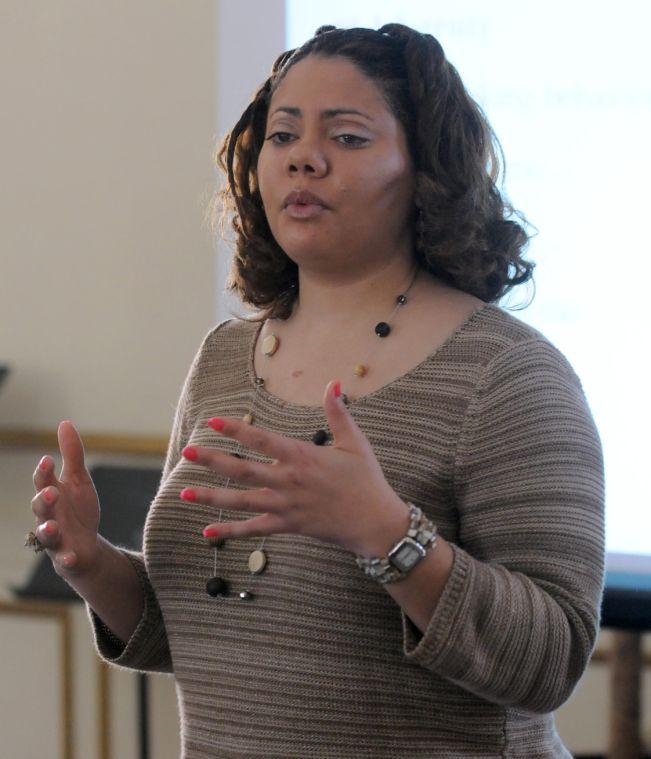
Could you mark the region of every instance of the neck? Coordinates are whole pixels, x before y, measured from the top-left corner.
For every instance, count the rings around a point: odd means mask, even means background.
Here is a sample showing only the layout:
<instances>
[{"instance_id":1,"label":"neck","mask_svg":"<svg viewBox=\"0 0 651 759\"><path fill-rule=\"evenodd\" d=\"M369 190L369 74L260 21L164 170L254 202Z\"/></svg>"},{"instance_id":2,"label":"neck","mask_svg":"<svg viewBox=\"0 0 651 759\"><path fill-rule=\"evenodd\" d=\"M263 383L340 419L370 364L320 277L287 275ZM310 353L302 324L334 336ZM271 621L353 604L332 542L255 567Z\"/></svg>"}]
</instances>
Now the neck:
<instances>
[{"instance_id":1,"label":"neck","mask_svg":"<svg viewBox=\"0 0 651 759\"><path fill-rule=\"evenodd\" d=\"M392 261L387 266L371 273L341 272L338 277L323 278L299 269L299 291L290 320L295 324L299 324L313 334L321 329L344 329L359 325L361 314L367 319L382 320L388 318L396 304L396 297L412 286L410 293L414 291L418 278L415 261Z\"/></svg>"}]
</instances>

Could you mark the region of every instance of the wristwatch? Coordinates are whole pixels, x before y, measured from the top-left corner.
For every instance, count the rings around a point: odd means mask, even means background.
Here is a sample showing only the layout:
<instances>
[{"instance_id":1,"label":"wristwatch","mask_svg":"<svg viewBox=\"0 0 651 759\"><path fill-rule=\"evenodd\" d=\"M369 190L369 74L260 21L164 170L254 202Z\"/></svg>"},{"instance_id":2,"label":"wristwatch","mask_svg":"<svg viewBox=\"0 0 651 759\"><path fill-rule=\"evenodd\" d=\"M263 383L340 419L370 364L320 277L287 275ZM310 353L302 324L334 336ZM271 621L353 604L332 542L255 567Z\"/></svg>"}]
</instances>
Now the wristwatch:
<instances>
[{"instance_id":1,"label":"wristwatch","mask_svg":"<svg viewBox=\"0 0 651 759\"><path fill-rule=\"evenodd\" d=\"M421 509L408 501L410 515L410 526L405 537L398 541L384 558L376 557L369 558L357 556L355 560L358 566L371 578L383 584L404 579L411 570L425 557L428 548L435 548L437 536L437 528L423 513Z\"/></svg>"}]
</instances>

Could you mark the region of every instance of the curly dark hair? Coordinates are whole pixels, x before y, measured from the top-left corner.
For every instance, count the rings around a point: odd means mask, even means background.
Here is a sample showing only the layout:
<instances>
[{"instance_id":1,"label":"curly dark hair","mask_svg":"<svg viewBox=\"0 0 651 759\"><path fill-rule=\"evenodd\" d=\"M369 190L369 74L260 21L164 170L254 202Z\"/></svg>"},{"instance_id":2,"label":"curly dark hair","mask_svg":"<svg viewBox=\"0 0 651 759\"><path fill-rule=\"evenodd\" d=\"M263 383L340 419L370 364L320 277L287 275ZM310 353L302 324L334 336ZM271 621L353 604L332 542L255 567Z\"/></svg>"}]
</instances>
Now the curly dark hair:
<instances>
[{"instance_id":1,"label":"curly dark hair","mask_svg":"<svg viewBox=\"0 0 651 759\"><path fill-rule=\"evenodd\" d=\"M321 26L303 46L282 53L273 64L271 75L258 89L240 119L215 149L215 163L227 176L227 181L212 197L208 211L212 231L224 233L224 223L230 216L235 235L236 249L226 286L248 304L264 311L252 321L290 316L298 291L298 268L273 238L264 210L256 174L257 159L264 143L267 114L271 97L291 67L310 54L348 59L377 84L395 118L402 124L415 169L414 213L416 261L437 278L486 302L496 302L515 286L531 280L535 264L522 258L529 241L526 219L505 200L496 184L504 158L502 149L480 106L469 96L456 69L447 61L440 43L430 34L422 34L402 24L386 24L376 31L364 28L339 29L333 26Z\"/></svg>"}]
</instances>

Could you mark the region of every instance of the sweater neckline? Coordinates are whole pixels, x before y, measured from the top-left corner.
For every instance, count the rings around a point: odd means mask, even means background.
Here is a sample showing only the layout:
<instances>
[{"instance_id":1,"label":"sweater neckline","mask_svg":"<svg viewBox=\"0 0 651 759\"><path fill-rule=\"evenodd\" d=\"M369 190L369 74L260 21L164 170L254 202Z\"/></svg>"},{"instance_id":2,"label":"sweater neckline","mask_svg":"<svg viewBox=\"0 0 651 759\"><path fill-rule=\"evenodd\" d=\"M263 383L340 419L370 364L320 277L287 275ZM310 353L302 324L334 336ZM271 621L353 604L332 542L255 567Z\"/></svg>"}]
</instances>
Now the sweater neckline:
<instances>
[{"instance_id":1,"label":"sweater neckline","mask_svg":"<svg viewBox=\"0 0 651 759\"><path fill-rule=\"evenodd\" d=\"M439 354L462 335L469 327L484 311L493 306L491 302L484 302L478 307L449 335L447 339L422 360L406 372L371 392L350 400L347 405L349 410L359 406L363 406L367 402L381 397L396 386L409 380L421 370L425 365L438 358ZM299 404L283 399L270 392L263 383L259 387L256 383L257 377L254 363L255 351L260 333L265 322L261 320L252 332L248 350L248 358L247 371L249 386L263 396L268 404L300 414L314 414L323 415L323 406Z\"/></svg>"}]
</instances>

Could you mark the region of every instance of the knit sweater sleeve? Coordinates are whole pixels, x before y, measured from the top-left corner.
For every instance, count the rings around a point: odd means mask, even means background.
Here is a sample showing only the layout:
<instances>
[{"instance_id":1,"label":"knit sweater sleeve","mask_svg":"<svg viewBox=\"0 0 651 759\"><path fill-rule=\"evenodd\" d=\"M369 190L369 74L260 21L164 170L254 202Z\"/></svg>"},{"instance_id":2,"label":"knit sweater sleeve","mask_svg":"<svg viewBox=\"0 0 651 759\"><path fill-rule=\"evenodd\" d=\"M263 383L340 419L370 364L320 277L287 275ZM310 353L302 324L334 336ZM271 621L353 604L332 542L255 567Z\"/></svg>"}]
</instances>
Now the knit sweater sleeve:
<instances>
[{"instance_id":1,"label":"knit sweater sleeve","mask_svg":"<svg viewBox=\"0 0 651 759\"><path fill-rule=\"evenodd\" d=\"M143 554L120 548L118 549L130 560L138 576L143 593L143 611L140 619L129 640L125 643L118 638L87 603L86 608L91 624L96 651L105 662L124 668L150 672L171 673L173 669L165 628L160 608L156 599L155 593L148 577Z\"/></svg>"},{"instance_id":2,"label":"knit sweater sleeve","mask_svg":"<svg viewBox=\"0 0 651 759\"><path fill-rule=\"evenodd\" d=\"M125 643L116 637L88 604L86 606L91 625L96 650L100 657L108 663L130 669L166 673L174 672L163 616L147 571L146 558L143 552L137 552L118 547L121 552L129 559L137 574L143 593L144 602L142 615L129 640ZM158 490L160 490L181 458L181 452L186 445L193 427L196 404L196 386L201 376L203 359L208 341L225 322L223 322L207 334L195 356L186 377L176 406L162 474Z\"/></svg>"},{"instance_id":3,"label":"knit sweater sleeve","mask_svg":"<svg viewBox=\"0 0 651 759\"><path fill-rule=\"evenodd\" d=\"M487 363L467 411L458 443L454 475L454 490L459 522L459 544L452 544L454 556L451 574L423 635L402 612L404 652L406 658L491 702L535 713L552 712L568 699L587 666L598 632L604 568L604 478L602 444L580 382L566 358L546 339L537 337L503 350Z\"/></svg>"}]
</instances>

